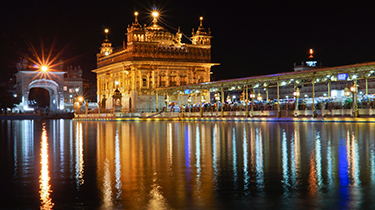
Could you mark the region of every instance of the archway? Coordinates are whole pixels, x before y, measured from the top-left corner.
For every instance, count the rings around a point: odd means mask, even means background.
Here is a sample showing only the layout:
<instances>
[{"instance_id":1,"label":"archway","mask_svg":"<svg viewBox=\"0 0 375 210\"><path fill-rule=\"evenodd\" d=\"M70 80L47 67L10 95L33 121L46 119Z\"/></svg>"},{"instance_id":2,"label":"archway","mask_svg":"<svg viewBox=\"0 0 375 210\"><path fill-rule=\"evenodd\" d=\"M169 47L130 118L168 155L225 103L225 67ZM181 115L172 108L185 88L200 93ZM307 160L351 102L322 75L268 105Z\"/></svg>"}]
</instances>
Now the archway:
<instances>
[{"instance_id":1,"label":"archway","mask_svg":"<svg viewBox=\"0 0 375 210\"><path fill-rule=\"evenodd\" d=\"M31 100L34 98L38 98L39 96L30 96L28 95L33 94L34 90L36 92L35 94L42 91L46 94L48 94L48 96L46 95L44 100L39 100L39 102L43 101L42 104L38 105L39 108L46 109L46 107L48 107L48 111L55 111L59 109L61 110L64 108L62 87L56 82L55 81L42 79L43 80L35 80L29 83L28 87L28 91L25 96L25 102L29 107L32 103L33 102L27 100ZM44 102L48 102L47 104Z\"/></svg>"},{"instance_id":2,"label":"archway","mask_svg":"<svg viewBox=\"0 0 375 210\"><path fill-rule=\"evenodd\" d=\"M35 109L33 110L40 110L47 111L49 108L50 110L50 95L49 91L44 88L36 87L32 88L31 88L29 92L28 105L30 107Z\"/></svg>"}]
</instances>

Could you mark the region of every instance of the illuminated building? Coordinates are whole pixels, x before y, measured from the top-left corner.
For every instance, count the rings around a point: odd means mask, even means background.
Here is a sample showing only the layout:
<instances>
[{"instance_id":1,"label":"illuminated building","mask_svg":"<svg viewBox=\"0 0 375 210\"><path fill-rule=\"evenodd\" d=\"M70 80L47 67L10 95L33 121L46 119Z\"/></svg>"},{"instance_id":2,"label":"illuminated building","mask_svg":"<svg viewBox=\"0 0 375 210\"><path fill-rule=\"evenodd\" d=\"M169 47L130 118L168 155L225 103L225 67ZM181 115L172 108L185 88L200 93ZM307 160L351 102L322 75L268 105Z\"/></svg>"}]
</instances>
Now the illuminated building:
<instances>
[{"instance_id":1,"label":"illuminated building","mask_svg":"<svg viewBox=\"0 0 375 210\"><path fill-rule=\"evenodd\" d=\"M102 44L101 51L97 55L97 69L93 70L97 75L97 95L99 104L103 107L109 109L113 108L113 102L112 97L116 88L122 95L121 103L123 112L131 112L154 111L165 106L166 101L171 103L179 100L178 96L167 98L163 95L159 95L154 89L161 88L210 82L211 67L219 64L211 63L211 32L203 27L203 17L200 18L200 24L197 31L192 33L192 35L189 39L192 43L182 43L183 34L179 28L175 34L173 34L163 27L158 24L159 13L153 10L153 22L148 26L146 25L142 26L138 21L138 12L135 12L135 21L127 27L126 40L120 48L113 48L108 36L108 30L105 31L106 36ZM195 95L198 99L201 95ZM182 96L186 100L188 96ZM199 94L204 94L208 95L208 92Z\"/></svg>"}]
</instances>

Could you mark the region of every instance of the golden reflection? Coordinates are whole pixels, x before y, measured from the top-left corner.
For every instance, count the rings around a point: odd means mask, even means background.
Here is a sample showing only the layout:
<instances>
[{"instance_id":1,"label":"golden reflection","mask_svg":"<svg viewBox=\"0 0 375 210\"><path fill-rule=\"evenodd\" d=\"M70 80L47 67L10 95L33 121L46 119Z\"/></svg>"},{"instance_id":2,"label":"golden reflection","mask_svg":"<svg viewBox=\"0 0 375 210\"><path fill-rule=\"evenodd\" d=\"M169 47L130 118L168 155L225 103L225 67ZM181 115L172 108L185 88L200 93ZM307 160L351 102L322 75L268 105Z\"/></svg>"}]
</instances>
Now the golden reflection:
<instances>
[{"instance_id":1,"label":"golden reflection","mask_svg":"<svg viewBox=\"0 0 375 210\"><path fill-rule=\"evenodd\" d=\"M104 161L104 167L103 186L103 204L101 207L101 209L113 209L112 189L111 174L111 172L109 168L109 161L110 160L106 159Z\"/></svg>"},{"instance_id":2,"label":"golden reflection","mask_svg":"<svg viewBox=\"0 0 375 210\"><path fill-rule=\"evenodd\" d=\"M43 209L52 209L54 205L53 201L52 203L52 198L50 198L51 186L49 183L50 179L49 172L48 149L48 141L47 132L45 128L45 124L43 124L41 140L41 154L40 152L41 158L41 170L39 180L40 186L39 184L40 188L39 194L40 193L41 204L40 208Z\"/></svg>"},{"instance_id":3,"label":"golden reflection","mask_svg":"<svg viewBox=\"0 0 375 210\"><path fill-rule=\"evenodd\" d=\"M170 209L168 206L167 200L166 200L161 191L162 188L161 187L157 182L157 178L154 178L153 180L153 184L152 184L150 193L149 194L150 199L148 204L147 209L152 210L161 210ZM156 175L156 174L157 173L153 174Z\"/></svg>"},{"instance_id":4,"label":"golden reflection","mask_svg":"<svg viewBox=\"0 0 375 210\"><path fill-rule=\"evenodd\" d=\"M315 197L317 192L317 188L316 171L316 165L314 159L314 155L315 157L314 150L311 155L309 161L310 159L310 169L308 179L308 193L310 197Z\"/></svg>"}]
</instances>

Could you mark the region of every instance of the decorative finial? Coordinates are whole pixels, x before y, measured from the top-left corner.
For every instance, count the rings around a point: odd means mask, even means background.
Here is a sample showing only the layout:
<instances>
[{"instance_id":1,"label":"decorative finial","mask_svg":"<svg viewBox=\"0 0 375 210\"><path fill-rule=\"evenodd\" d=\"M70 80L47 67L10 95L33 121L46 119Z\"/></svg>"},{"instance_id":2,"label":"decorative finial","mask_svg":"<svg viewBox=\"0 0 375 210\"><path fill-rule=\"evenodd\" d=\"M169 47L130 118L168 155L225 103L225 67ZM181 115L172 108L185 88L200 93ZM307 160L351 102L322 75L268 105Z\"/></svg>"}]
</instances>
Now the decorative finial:
<instances>
[{"instance_id":1,"label":"decorative finial","mask_svg":"<svg viewBox=\"0 0 375 210\"><path fill-rule=\"evenodd\" d=\"M106 35L105 40L108 40L108 34L109 30L107 29L104 30L104 31Z\"/></svg>"},{"instance_id":2,"label":"decorative finial","mask_svg":"<svg viewBox=\"0 0 375 210\"><path fill-rule=\"evenodd\" d=\"M203 20L203 16L201 16L200 19L200 27L202 27L203 23L202 25Z\"/></svg>"},{"instance_id":3,"label":"decorative finial","mask_svg":"<svg viewBox=\"0 0 375 210\"><path fill-rule=\"evenodd\" d=\"M153 9L152 15L154 19L153 20L153 24L156 25L157 23L157 18L159 15L158 10L157 12L157 7L155 5L151 8Z\"/></svg>"},{"instance_id":4,"label":"decorative finial","mask_svg":"<svg viewBox=\"0 0 375 210\"><path fill-rule=\"evenodd\" d=\"M313 49L310 49L309 51L310 55L309 58L313 58Z\"/></svg>"}]
</instances>

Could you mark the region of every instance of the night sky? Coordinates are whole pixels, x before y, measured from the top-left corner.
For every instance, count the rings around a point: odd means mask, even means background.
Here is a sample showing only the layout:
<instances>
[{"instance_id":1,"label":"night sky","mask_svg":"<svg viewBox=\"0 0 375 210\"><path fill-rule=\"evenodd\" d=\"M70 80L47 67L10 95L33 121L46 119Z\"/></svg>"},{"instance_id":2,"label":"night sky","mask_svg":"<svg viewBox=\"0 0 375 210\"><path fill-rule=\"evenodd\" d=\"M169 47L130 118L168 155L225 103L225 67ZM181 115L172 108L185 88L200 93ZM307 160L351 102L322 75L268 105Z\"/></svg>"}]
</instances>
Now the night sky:
<instances>
[{"instance_id":1,"label":"night sky","mask_svg":"<svg viewBox=\"0 0 375 210\"><path fill-rule=\"evenodd\" d=\"M236 78L282 72L292 71L293 63L299 64L308 57L309 48L314 48L316 58L325 66L336 66L371 61L375 61L375 3L367 3L355 1L220 1L189 0L185 1L148 1L138 0L116 1L57 0L41 1L31 1L7 1L1 3L1 20L0 24L1 32L0 50L1 56L0 62L1 80L5 80L16 72L16 64L23 55L33 56L32 47L37 51L40 57L43 48L45 54L51 53L52 57L59 55L65 61L66 65L81 66L84 72L83 78L95 81L95 74L90 71L96 68L96 54L104 37L103 28L110 28L109 38L115 47L121 45L125 36L127 25L134 21L134 10L139 12L139 23L144 24L151 24L150 11L153 5L157 6L161 13L162 22L160 24L174 34L180 25L182 33L190 37L192 28L198 29L200 16L204 17L203 25L206 29L210 28L212 33L212 62L222 64L212 68L213 74L213 80ZM184 39L185 44L189 40Z\"/></svg>"}]
</instances>

